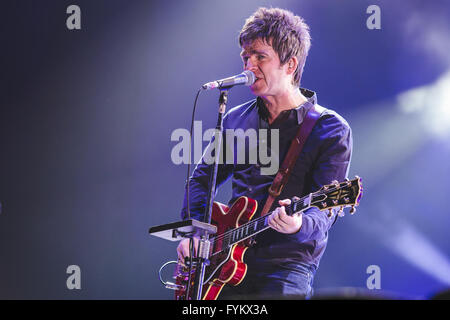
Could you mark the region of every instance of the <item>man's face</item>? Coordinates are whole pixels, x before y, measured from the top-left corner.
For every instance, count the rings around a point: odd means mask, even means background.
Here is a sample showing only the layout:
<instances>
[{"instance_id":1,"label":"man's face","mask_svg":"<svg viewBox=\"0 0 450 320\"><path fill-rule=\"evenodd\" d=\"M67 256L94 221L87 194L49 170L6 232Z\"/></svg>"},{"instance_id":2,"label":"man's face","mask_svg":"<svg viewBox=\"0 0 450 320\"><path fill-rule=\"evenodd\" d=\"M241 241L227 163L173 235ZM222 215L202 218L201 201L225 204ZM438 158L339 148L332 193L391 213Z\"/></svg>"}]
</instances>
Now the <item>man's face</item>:
<instances>
[{"instance_id":1,"label":"man's face","mask_svg":"<svg viewBox=\"0 0 450 320\"><path fill-rule=\"evenodd\" d=\"M250 70L256 75L256 81L250 88L254 95L263 97L266 96L276 96L284 93L287 89L292 80L292 76L287 73L287 64L280 66L280 61L278 55L274 50L271 45L260 39L257 39L252 42L244 44L242 50L241 55L244 65L244 70Z\"/></svg>"}]
</instances>

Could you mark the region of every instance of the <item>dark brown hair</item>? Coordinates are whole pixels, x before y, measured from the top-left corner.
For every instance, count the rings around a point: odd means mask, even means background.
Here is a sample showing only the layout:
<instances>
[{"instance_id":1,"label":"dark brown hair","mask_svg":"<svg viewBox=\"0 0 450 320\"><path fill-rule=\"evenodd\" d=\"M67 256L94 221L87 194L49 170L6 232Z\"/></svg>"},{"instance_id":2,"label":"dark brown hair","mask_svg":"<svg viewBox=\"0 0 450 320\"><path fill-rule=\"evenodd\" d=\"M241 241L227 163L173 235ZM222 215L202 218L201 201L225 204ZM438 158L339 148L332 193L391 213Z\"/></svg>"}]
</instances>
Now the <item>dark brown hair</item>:
<instances>
[{"instance_id":1,"label":"dark brown hair","mask_svg":"<svg viewBox=\"0 0 450 320\"><path fill-rule=\"evenodd\" d=\"M278 55L281 65L283 65L296 55L299 63L297 69L294 74L294 85L299 86L305 63L311 44L311 40L308 26L301 17L295 15L290 11L277 8L267 8L261 7L252 15L247 19L239 35L239 43L241 47L255 40L260 39L271 45L274 50Z\"/></svg>"}]
</instances>

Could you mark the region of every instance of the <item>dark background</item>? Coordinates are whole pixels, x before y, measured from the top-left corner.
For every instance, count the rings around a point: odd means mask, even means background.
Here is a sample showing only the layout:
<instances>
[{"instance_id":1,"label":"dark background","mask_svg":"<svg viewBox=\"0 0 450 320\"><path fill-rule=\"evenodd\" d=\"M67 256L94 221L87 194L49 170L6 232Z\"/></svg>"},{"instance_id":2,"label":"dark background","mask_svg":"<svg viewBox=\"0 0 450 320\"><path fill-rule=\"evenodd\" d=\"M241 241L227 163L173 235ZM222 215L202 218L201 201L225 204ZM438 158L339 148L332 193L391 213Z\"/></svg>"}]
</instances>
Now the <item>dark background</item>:
<instances>
[{"instance_id":1,"label":"dark background","mask_svg":"<svg viewBox=\"0 0 450 320\"><path fill-rule=\"evenodd\" d=\"M353 127L354 149L350 177L363 176L365 194L356 215L343 218L330 231L328 247L315 280L316 292L337 292L338 288L366 288L367 266L378 265L381 271L381 293L404 298L427 298L450 285L449 242L447 232L450 220L446 192L450 175L450 99L448 95L450 60L448 1L361 1L357 0L293 1L165 1L124 0L28 1L1 1L0 173L0 299L171 299L173 293L160 284L156 273L163 262L176 259L176 243L149 236L148 227L178 220L187 166L172 163L171 150L177 144L170 139L173 130L189 127L194 96L202 83L242 72L237 36L246 18L262 5L286 8L304 17L311 29L312 45L301 85L318 92L319 103L340 113ZM218 92L212 91L200 95L196 119L203 121L203 130L215 126ZM68 30L66 9L71 3L81 7L81 30ZM381 9L381 30L368 30L366 7L376 3ZM81 290L68 290L66 267L77 264L81 269ZM247 87L236 87L229 94L229 108L253 98ZM218 200L227 202L230 192L228 183L219 191Z\"/></svg>"}]
</instances>

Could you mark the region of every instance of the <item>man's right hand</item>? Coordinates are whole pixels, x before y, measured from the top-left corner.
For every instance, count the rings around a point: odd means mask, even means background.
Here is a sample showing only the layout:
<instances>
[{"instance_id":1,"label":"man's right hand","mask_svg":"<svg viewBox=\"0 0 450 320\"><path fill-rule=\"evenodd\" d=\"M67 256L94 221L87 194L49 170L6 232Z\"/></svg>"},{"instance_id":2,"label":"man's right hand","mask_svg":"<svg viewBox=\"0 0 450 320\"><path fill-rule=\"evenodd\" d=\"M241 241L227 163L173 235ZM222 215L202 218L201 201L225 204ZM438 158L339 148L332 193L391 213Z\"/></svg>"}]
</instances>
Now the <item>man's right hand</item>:
<instances>
[{"instance_id":1,"label":"man's right hand","mask_svg":"<svg viewBox=\"0 0 450 320\"><path fill-rule=\"evenodd\" d=\"M185 258L190 256L190 252L189 245L190 239L185 239L181 240L177 248L177 250L178 260L184 264L185 260ZM198 256L197 255L197 250L198 246L199 238L195 237L193 237L194 243L194 257Z\"/></svg>"}]
</instances>

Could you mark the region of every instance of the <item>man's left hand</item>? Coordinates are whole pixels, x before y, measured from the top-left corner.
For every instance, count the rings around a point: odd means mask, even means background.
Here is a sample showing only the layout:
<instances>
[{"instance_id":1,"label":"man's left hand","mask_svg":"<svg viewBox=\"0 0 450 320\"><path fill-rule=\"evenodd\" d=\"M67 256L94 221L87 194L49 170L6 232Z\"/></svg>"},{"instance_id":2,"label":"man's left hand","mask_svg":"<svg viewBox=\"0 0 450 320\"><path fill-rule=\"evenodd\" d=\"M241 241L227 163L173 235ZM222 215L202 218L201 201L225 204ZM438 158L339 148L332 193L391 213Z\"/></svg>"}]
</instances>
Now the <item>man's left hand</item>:
<instances>
[{"instance_id":1,"label":"man's left hand","mask_svg":"<svg viewBox=\"0 0 450 320\"><path fill-rule=\"evenodd\" d=\"M269 217L268 222L269 226L275 230L281 233L288 234L292 234L297 232L300 230L302 223L302 213L295 213L291 216L287 215L285 210L285 206L290 205L291 201L289 198L284 200L280 200L279 203L280 207L277 207Z\"/></svg>"}]
</instances>

